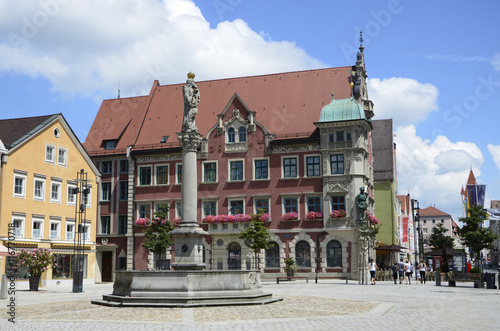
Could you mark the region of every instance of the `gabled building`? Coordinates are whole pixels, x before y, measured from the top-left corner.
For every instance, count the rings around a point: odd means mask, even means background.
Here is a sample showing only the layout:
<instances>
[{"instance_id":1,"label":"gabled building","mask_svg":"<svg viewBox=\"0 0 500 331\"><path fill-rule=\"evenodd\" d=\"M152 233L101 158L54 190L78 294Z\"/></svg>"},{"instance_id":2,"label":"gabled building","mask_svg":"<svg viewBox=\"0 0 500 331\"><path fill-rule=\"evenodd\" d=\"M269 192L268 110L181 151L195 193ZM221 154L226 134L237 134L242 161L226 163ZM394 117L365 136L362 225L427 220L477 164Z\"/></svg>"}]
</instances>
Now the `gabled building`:
<instances>
[{"instance_id":1,"label":"gabled building","mask_svg":"<svg viewBox=\"0 0 500 331\"><path fill-rule=\"evenodd\" d=\"M267 276L283 272L285 257L292 257L297 263L299 274L324 272L358 278L359 253L355 234L357 213L355 200L361 186L367 191L368 212L374 213L372 142L371 138L373 110L367 92L363 48L361 47L355 65L351 66L197 82L201 97L195 124L204 138L198 149L198 220L209 233L204 242L205 262L209 269L248 269L256 267L253 254L242 239L238 238L240 231L248 225L240 215L255 213L260 209L270 215L267 224L272 236L271 246L262 255L259 266ZM182 84L162 85L155 81L148 96L104 100L95 119L84 145L102 174L97 233L97 250L98 274L102 280L113 280L113 269L142 270L154 268L154 256L142 248L143 234L134 222L140 218L151 218L159 204L167 203L170 207L170 219L181 218L182 153L175 134L181 131L183 116ZM163 259L176 259L172 249ZM330 212L343 210L339 217L330 217ZM213 217L217 215L233 215L229 217ZM230 221L219 223L211 219Z\"/></svg>"},{"instance_id":2,"label":"gabled building","mask_svg":"<svg viewBox=\"0 0 500 331\"><path fill-rule=\"evenodd\" d=\"M419 214L420 216L420 222L422 229L424 241L424 252L432 250L432 247L429 246L428 239L432 233L432 229L438 224L442 224L444 228L448 230L445 235L453 238L455 242L455 248L459 248L463 245L459 241L458 230L458 226L453 220L451 215L444 212L432 206L428 207L420 210Z\"/></svg>"},{"instance_id":3,"label":"gabled building","mask_svg":"<svg viewBox=\"0 0 500 331\"><path fill-rule=\"evenodd\" d=\"M42 284L69 281L72 276L72 262L76 227L75 210L75 196L72 191L77 185L77 173L83 169L87 173L90 184L90 193L87 199L87 218L82 229L85 249L84 284L94 284L95 248L95 227L98 203L97 196L99 181L99 172L61 113L44 116L0 120L0 243L4 246L29 249L46 248L56 255L57 266L42 274ZM2 273L5 273L5 263L2 267Z\"/></svg>"}]
</instances>

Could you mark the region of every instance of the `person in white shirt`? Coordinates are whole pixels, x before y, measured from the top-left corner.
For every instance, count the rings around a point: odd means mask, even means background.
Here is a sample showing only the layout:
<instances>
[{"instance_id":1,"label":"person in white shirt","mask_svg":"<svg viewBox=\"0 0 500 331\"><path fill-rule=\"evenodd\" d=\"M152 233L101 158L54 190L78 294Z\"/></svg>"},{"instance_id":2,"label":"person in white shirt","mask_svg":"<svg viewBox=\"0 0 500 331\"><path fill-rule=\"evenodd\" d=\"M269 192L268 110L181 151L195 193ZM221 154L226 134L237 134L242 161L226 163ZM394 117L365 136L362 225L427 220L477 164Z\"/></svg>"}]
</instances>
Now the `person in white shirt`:
<instances>
[{"instance_id":1,"label":"person in white shirt","mask_svg":"<svg viewBox=\"0 0 500 331\"><path fill-rule=\"evenodd\" d=\"M370 271L371 277L371 285L375 285L375 278L376 270L380 270L378 266L376 264L372 258L370 261L370 262L368 270Z\"/></svg>"},{"instance_id":2,"label":"person in white shirt","mask_svg":"<svg viewBox=\"0 0 500 331\"><path fill-rule=\"evenodd\" d=\"M411 267L412 267L410 262L408 261L410 260L406 260L405 267L405 284L407 285L411 285Z\"/></svg>"}]
</instances>

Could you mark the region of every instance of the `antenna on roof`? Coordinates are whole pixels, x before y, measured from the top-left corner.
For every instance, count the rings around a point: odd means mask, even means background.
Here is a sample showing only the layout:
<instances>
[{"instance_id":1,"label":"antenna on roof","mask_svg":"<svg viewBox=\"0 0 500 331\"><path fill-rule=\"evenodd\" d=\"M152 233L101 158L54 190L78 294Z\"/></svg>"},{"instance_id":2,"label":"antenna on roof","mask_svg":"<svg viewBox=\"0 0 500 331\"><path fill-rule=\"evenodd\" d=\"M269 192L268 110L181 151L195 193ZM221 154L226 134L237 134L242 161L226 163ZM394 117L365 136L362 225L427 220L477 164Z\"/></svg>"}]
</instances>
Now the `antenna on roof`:
<instances>
[{"instance_id":1,"label":"antenna on roof","mask_svg":"<svg viewBox=\"0 0 500 331\"><path fill-rule=\"evenodd\" d=\"M118 99L120 99L120 81L118 84Z\"/></svg>"}]
</instances>

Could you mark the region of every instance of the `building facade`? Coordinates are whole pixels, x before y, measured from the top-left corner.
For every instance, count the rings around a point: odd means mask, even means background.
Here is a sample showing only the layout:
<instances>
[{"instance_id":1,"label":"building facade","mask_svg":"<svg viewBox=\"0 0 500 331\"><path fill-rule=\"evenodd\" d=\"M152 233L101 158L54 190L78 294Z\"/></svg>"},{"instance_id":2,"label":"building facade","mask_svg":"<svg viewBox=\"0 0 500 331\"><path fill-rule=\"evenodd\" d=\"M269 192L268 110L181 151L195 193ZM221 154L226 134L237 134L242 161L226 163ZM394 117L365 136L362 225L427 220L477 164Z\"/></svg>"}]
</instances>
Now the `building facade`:
<instances>
[{"instance_id":1,"label":"building facade","mask_svg":"<svg viewBox=\"0 0 500 331\"><path fill-rule=\"evenodd\" d=\"M95 227L98 203L97 196L99 181L99 172L62 115L57 114L46 116L0 120L0 243L5 246L21 249L47 248L57 257L57 266L43 273L41 285L69 281L72 277L72 264L75 234L77 230L77 220L75 216L76 200L72 190L77 187L77 173L83 169L88 175L90 190L86 203L87 216L82 229L85 247L84 284L93 284L95 277ZM2 274L6 271L5 262L2 267Z\"/></svg>"},{"instance_id":2,"label":"building facade","mask_svg":"<svg viewBox=\"0 0 500 331\"><path fill-rule=\"evenodd\" d=\"M422 209L420 209L419 213L420 219L420 223L422 228L423 236L423 247L425 252L432 250L433 248L429 246L429 237L432 233L432 229L438 224L442 224L444 228L448 230L445 235L453 238L455 242L455 248L462 248L462 245L459 241L458 230L458 226L452 218L452 216L432 206Z\"/></svg>"},{"instance_id":3,"label":"building facade","mask_svg":"<svg viewBox=\"0 0 500 331\"><path fill-rule=\"evenodd\" d=\"M198 149L198 221L209 234L204 240L204 255L207 268L216 270L262 268L264 277L284 272L284 258L291 257L296 261L299 275L326 272L358 279L362 264L356 238L357 220L356 198L362 186L367 193L367 211L374 214L373 159L371 138L373 110L367 92L363 48L361 47L354 66L197 82L201 97L195 124L204 138ZM104 100L84 144L102 175L97 233L97 274L104 280L113 280L112 270L145 270L155 268L155 258L142 247L143 233L135 220L152 217L159 203L169 205L171 221L181 217L182 151L176 137L182 126L182 84L162 85L155 81L148 96L120 99ZM239 237L240 230L248 226L245 216L260 211L269 215L266 224L272 236L270 248L262 252L260 261L253 261L253 253ZM162 258L175 260L175 247Z\"/></svg>"}]
</instances>

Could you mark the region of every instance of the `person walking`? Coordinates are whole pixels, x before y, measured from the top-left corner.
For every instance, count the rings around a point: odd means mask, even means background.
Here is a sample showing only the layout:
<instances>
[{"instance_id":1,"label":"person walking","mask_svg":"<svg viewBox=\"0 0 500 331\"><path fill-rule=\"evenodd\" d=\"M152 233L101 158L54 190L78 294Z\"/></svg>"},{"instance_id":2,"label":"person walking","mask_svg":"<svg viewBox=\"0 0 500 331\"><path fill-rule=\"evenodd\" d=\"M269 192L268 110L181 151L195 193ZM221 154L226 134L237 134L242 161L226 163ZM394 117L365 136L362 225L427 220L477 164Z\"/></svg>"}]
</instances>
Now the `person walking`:
<instances>
[{"instance_id":1,"label":"person walking","mask_svg":"<svg viewBox=\"0 0 500 331\"><path fill-rule=\"evenodd\" d=\"M371 275L371 285L375 285L375 278L376 270L380 270L378 266L376 264L373 259L370 259L369 270L369 271Z\"/></svg>"},{"instance_id":2,"label":"person walking","mask_svg":"<svg viewBox=\"0 0 500 331\"><path fill-rule=\"evenodd\" d=\"M423 259L420 262L419 267L418 265L418 270L420 274L421 284L425 284L426 282L426 265Z\"/></svg>"},{"instance_id":3,"label":"person walking","mask_svg":"<svg viewBox=\"0 0 500 331\"><path fill-rule=\"evenodd\" d=\"M392 266L392 270L393 274L394 284L397 284L398 274L398 269L399 271L398 265L399 264L395 261Z\"/></svg>"},{"instance_id":4,"label":"person walking","mask_svg":"<svg viewBox=\"0 0 500 331\"><path fill-rule=\"evenodd\" d=\"M398 262L399 271L399 275L400 281L399 279L399 284L402 284L403 280L405 276L405 263L403 262L403 258L401 258L399 264Z\"/></svg>"},{"instance_id":5,"label":"person walking","mask_svg":"<svg viewBox=\"0 0 500 331\"><path fill-rule=\"evenodd\" d=\"M407 285L411 285L411 264L407 258L404 268L405 270L405 284Z\"/></svg>"}]
</instances>

